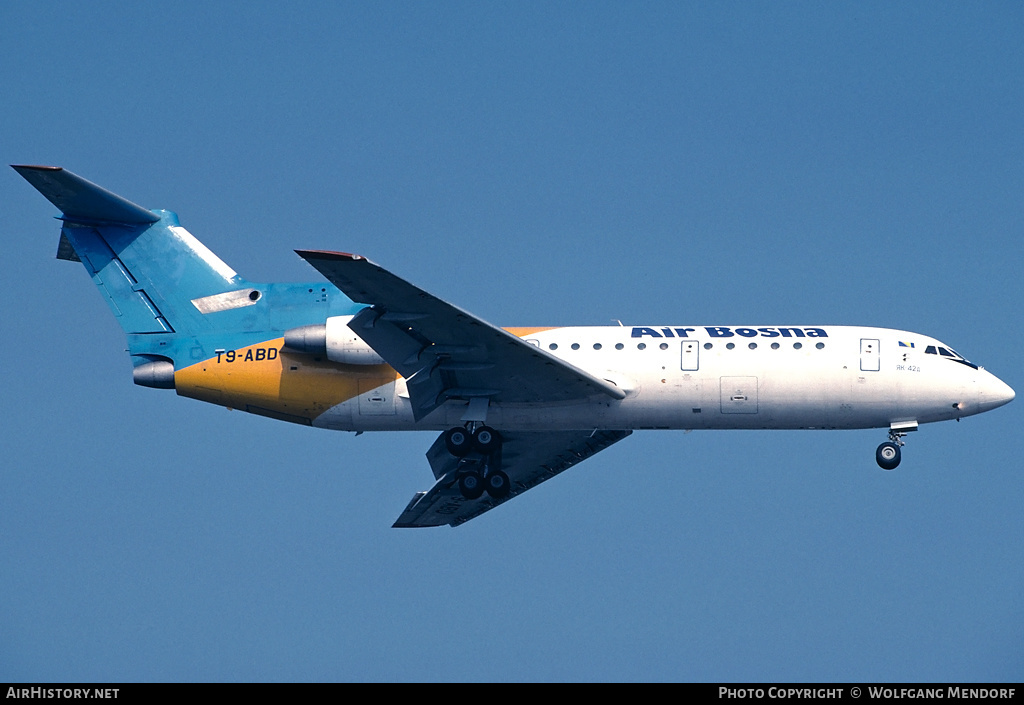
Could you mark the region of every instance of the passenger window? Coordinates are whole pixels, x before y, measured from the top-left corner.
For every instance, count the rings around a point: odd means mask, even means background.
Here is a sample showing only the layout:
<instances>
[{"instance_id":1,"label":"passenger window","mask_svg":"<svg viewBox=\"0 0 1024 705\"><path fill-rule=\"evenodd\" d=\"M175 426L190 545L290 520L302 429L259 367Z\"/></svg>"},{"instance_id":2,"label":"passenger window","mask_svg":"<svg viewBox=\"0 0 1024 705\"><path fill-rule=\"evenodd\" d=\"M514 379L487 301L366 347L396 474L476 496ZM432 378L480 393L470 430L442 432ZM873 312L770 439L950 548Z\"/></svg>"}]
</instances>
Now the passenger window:
<instances>
[{"instance_id":1,"label":"passenger window","mask_svg":"<svg viewBox=\"0 0 1024 705\"><path fill-rule=\"evenodd\" d=\"M640 350L645 350L646 348L646 344L644 343L640 343L637 345L637 349Z\"/></svg>"},{"instance_id":2,"label":"passenger window","mask_svg":"<svg viewBox=\"0 0 1024 705\"><path fill-rule=\"evenodd\" d=\"M581 346L577 343L573 343L571 346L571 349L574 350L578 350L580 347Z\"/></svg>"},{"instance_id":3,"label":"passenger window","mask_svg":"<svg viewBox=\"0 0 1024 705\"><path fill-rule=\"evenodd\" d=\"M615 349L618 350L622 350L624 347L625 346L621 343L617 343L615 346Z\"/></svg>"},{"instance_id":4,"label":"passenger window","mask_svg":"<svg viewBox=\"0 0 1024 705\"><path fill-rule=\"evenodd\" d=\"M709 350L713 348L713 344L709 342L704 344L704 349Z\"/></svg>"}]
</instances>

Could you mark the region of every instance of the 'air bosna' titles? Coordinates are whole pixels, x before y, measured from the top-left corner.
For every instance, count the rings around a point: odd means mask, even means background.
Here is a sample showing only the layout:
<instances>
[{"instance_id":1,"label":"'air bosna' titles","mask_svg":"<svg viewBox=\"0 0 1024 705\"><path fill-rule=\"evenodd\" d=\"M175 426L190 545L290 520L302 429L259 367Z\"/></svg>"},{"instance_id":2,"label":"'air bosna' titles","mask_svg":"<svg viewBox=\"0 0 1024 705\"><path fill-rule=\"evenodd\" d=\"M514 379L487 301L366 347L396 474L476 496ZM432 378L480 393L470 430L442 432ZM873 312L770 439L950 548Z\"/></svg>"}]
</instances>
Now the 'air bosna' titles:
<instances>
[{"instance_id":1,"label":"'air bosna' titles","mask_svg":"<svg viewBox=\"0 0 1024 705\"><path fill-rule=\"evenodd\" d=\"M703 327L709 337L714 338L724 338L737 336L749 338L754 337L828 337L827 333L823 328L805 327L766 327L756 328ZM631 337L638 338L646 336L660 338L670 338L674 337L687 338L689 333L696 332L697 328L677 328L633 327Z\"/></svg>"}]
</instances>

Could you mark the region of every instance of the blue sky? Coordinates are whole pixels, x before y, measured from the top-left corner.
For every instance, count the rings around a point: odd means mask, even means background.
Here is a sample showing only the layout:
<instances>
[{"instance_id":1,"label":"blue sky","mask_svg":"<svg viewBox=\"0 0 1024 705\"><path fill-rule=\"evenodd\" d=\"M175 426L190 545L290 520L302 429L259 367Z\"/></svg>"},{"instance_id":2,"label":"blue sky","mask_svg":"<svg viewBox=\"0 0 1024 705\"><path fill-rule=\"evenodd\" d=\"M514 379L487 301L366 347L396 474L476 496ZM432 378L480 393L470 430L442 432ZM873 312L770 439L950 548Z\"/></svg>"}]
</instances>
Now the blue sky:
<instances>
[{"instance_id":1,"label":"blue sky","mask_svg":"<svg viewBox=\"0 0 1024 705\"><path fill-rule=\"evenodd\" d=\"M176 210L183 225L244 276L255 281L317 280L292 249L334 249L362 253L434 293L499 325L704 324L851 324L909 329L937 337L1019 389L1024 211L1024 8L1018 3L246 3L4 3L0 6L0 151L6 163L60 164L146 207ZM0 211L8 268L2 279L3 483L0 509L0 680L741 680L1019 680L1024 668L1024 492L1020 402L964 422L932 425L909 437L900 469L882 473L872 457L885 432L641 432L513 502L458 529L403 531L388 528L414 493L432 484L425 458L433 433L347 435L297 427L133 386L122 334L79 266L53 259L59 231L53 207L11 170L0 180Z\"/></svg>"}]
</instances>

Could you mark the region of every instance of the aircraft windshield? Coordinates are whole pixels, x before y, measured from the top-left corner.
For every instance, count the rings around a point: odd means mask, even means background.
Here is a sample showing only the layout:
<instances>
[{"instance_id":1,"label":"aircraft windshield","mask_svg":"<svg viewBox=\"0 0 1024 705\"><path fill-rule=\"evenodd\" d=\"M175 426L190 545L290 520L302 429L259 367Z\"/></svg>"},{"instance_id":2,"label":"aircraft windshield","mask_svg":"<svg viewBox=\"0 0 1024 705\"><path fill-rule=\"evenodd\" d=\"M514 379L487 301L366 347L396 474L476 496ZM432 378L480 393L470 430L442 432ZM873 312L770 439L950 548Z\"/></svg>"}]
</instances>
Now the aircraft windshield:
<instances>
[{"instance_id":1,"label":"aircraft windshield","mask_svg":"<svg viewBox=\"0 0 1024 705\"><path fill-rule=\"evenodd\" d=\"M978 366L972 363L955 351L950 348L940 346L928 345L925 350L925 354L938 355L943 357L947 357L955 361L968 366L974 369L978 369Z\"/></svg>"}]
</instances>

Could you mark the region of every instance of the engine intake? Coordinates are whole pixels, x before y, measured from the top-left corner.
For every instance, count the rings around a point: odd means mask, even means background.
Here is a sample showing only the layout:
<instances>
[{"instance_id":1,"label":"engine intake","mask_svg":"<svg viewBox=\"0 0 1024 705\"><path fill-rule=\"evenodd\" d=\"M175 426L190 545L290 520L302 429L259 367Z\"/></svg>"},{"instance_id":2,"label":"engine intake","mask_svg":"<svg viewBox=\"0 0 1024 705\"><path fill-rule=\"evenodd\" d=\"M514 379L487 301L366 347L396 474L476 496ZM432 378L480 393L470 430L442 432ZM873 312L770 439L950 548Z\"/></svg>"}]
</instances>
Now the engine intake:
<instances>
[{"instance_id":1,"label":"engine intake","mask_svg":"<svg viewBox=\"0 0 1024 705\"><path fill-rule=\"evenodd\" d=\"M353 316L336 316L328 318L324 324L317 324L298 327L286 331L284 335L285 348L293 351L313 355L325 355L330 361L352 365L379 365L387 363L347 325Z\"/></svg>"}]
</instances>

